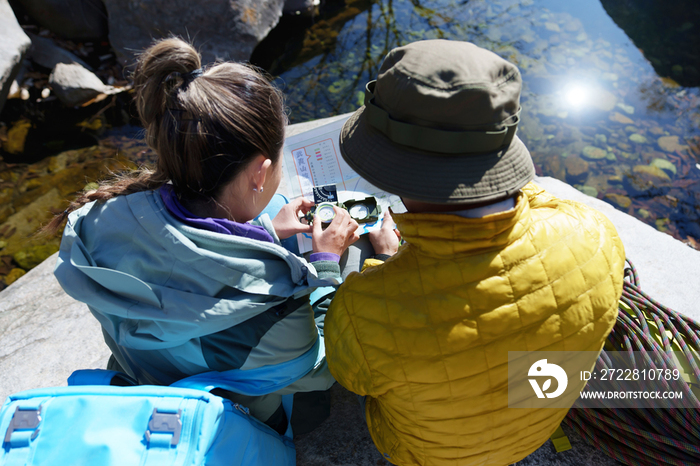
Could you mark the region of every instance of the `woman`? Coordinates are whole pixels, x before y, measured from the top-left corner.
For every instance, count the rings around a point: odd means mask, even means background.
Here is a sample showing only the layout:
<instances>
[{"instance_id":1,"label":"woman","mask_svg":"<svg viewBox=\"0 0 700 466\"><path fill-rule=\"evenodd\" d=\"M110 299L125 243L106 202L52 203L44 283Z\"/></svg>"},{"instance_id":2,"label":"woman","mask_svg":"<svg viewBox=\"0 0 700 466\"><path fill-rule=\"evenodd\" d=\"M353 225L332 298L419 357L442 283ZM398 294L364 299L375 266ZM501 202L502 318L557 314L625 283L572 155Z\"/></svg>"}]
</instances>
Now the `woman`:
<instances>
[{"instance_id":1,"label":"woman","mask_svg":"<svg viewBox=\"0 0 700 466\"><path fill-rule=\"evenodd\" d=\"M197 50L180 39L170 38L156 43L140 56L135 73L136 105L148 142L158 155L156 170L143 170L102 184L98 189L83 194L48 226L55 229L68 216L55 273L67 294L86 303L102 325L104 337L113 354L111 367L124 371L143 384L167 384L197 373L278 365L314 351L318 353L318 362L307 374L278 393L257 397L229 394L230 398L250 408L253 415L275 428L287 424L279 403L283 394L327 389L334 382L327 370L315 318L321 323L324 313L314 314L308 298L315 287L339 283L338 257L357 239L357 224L340 208L331 226L322 231L320 221L312 228L298 220L314 204L301 198L283 206L272 220L264 211L281 180L281 157L286 119L281 93L253 68L236 63L220 63L203 72ZM279 241L300 232L313 233L313 253L309 262L282 247Z\"/></svg>"}]
</instances>

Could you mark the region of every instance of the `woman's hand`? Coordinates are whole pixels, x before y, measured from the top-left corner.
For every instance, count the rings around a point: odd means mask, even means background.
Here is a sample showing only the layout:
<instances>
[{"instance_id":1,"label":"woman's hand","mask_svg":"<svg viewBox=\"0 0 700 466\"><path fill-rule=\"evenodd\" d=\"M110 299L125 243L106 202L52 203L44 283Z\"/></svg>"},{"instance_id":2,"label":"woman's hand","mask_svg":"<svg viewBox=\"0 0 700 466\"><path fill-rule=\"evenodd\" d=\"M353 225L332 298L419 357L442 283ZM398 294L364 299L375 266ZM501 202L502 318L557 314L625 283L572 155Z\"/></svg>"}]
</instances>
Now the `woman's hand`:
<instances>
[{"instance_id":1,"label":"woman's hand","mask_svg":"<svg viewBox=\"0 0 700 466\"><path fill-rule=\"evenodd\" d=\"M358 223L352 219L347 211L338 207L334 206L335 216L331 223L323 230L321 219L316 215L313 222L312 241L312 249L314 253L319 252L325 252L334 253L341 256L348 247L359 239L359 234L357 231L359 227Z\"/></svg>"},{"instance_id":2,"label":"woman's hand","mask_svg":"<svg viewBox=\"0 0 700 466\"><path fill-rule=\"evenodd\" d=\"M384 216L383 223L380 229L369 232L369 238L376 255L382 254L393 255L397 252L399 246L400 234L397 229L389 211L387 209Z\"/></svg>"},{"instance_id":3,"label":"woman's hand","mask_svg":"<svg viewBox=\"0 0 700 466\"><path fill-rule=\"evenodd\" d=\"M273 226L279 238L284 239L288 238L298 233L312 233L312 225L300 223L300 215L302 216L308 212L314 204L312 201L299 197L282 207L279 212L272 221Z\"/></svg>"}]
</instances>

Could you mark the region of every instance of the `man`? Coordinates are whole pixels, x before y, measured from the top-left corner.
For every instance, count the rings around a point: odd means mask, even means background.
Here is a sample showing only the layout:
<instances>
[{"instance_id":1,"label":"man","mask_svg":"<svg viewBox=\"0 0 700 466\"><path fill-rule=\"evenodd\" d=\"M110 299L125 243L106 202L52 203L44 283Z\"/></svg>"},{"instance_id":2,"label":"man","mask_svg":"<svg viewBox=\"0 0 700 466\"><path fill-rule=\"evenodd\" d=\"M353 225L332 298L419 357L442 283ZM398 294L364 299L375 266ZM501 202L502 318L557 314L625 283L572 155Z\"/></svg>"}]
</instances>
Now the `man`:
<instances>
[{"instance_id":1,"label":"man","mask_svg":"<svg viewBox=\"0 0 700 466\"><path fill-rule=\"evenodd\" d=\"M335 296L327 315L325 336L329 369L341 385L364 397L367 425L377 447L391 463L406 465L508 465L523 458L543 444L555 430L569 409L517 409L508 407L508 351L599 351L615 322L623 281L624 249L614 227L602 214L575 202L557 199L533 184L534 170L530 154L515 132L519 118L521 78L516 67L492 53L466 42L434 40L413 43L389 52L375 82L368 83L365 104L344 125L340 139L341 153L349 165L374 185L402 197L408 213L393 215L405 245L383 263L376 259L361 273L350 274ZM395 253L399 240L389 227L371 237L379 260ZM594 353L585 360L588 369L596 362ZM584 385L570 378L570 385Z\"/></svg>"}]
</instances>

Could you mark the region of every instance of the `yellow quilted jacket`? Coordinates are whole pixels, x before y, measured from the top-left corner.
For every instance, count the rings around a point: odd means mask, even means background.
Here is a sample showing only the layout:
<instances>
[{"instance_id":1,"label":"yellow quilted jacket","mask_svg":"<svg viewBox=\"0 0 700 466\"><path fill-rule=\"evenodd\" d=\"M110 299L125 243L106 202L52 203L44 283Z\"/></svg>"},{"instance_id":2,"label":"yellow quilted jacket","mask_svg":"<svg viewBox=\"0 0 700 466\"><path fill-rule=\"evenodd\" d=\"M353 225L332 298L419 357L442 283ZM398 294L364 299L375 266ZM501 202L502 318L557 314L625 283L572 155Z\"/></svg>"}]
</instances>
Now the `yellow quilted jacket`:
<instances>
[{"instance_id":1,"label":"yellow quilted jacket","mask_svg":"<svg viewBox=\"0 0 700 466\"><path fill-rule=\"evenodd\" d=\"M402 214L393 216L406 243L389 261L349 276L334 298L325 321L325 336L328 365L336 380L352 392L366 396L367 426L378 449L395 465L508 465L529 455L549 438L566 414L567 409L508 409L507 363L508 351L599 351L614 324L623 282L624 248L612 224L604 215L579 203L558 199L530 182L517 198L515 209L477 219L441 214Z\"/></svg>"}]
</instances>

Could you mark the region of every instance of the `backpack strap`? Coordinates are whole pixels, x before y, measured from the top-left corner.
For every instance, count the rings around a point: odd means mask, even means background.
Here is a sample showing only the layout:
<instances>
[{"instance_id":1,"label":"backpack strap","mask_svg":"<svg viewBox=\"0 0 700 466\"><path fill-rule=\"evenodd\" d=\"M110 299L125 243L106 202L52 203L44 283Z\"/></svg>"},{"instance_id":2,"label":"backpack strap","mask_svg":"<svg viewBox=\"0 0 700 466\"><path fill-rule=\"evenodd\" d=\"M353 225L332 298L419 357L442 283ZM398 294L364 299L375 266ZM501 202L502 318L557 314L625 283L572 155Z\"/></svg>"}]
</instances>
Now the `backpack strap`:
<instances>
[{"instance_id":1,"label":"backpack strap","mask_svg":"<svg viewBox=\"0 0 700 466\"><path fill-rule=\"evenodd\" d=\"M121 372L101 369L86 369L82 370L76 370L70 375L67 382L69 386L90 385L109 385L130 386L134 386L138 385L137 381L128 375ZM116 378L117 383L114 383Z\"/></svg>"},{"instance_id":2,"label":"backpack strap","mask_svg":"<svg viewBox=\"0 0 700 466\"><path fill-rule=\"evenodd\" d=\"M241 394L252 396L258 396L271 393L287 386L305 376L325 358L325 350L324 339L319 335L313 346L299 357L283 363L246 370L237 369L220 372L215 371L198 374L173 383L172 387L190 388L208 391L219 388ZM291 440L294 439L291 424L293 401L293 394L282 395L282 405L288 421L287 429L284 436Z\"/></svg>"},{"instance_id":3,"label":"backpack strap","mask_svg":"<svg viewBox=\"0 0 700 466\"><path fill-rule=\"evenodd\" d=\"M323 338L319 336L313 346L299 357L283 363L246 370L237 369L220 372L214 371L198 374L173 383L171 387L189 388L210 391L215 388L219 388L248 396L259 396L271 393L283 388L298 380L307 374L325 358L325 347Z\"/></svg>"},{"instance_id":4,"label":"backpack strap","mask_svg":"<svg viewBox=\"0 0 700 466\"><path fill-rule=\"evenodd\" d=\"M173 383L170 387L195 389L209 392L214 389L218 388L249 396L260 396L274 392L287 386L303 377L324 360L325 356L325 347L323 338L319 335L312 347L304 353L296 358L283 363L246 370L237 369L220 372L214 371L198 374ZM114 377L123 378L128 384L137 385L136 381L127 375L116 371L95 369L75 371L68 379L68 385L111 385ZM293 402L293 394L282 395L282 405L288 420L288 425L284 436L292 439L291 419ZM154 452L155 457L161 457L160 453Z\"/></svg>"}]
</instances>

